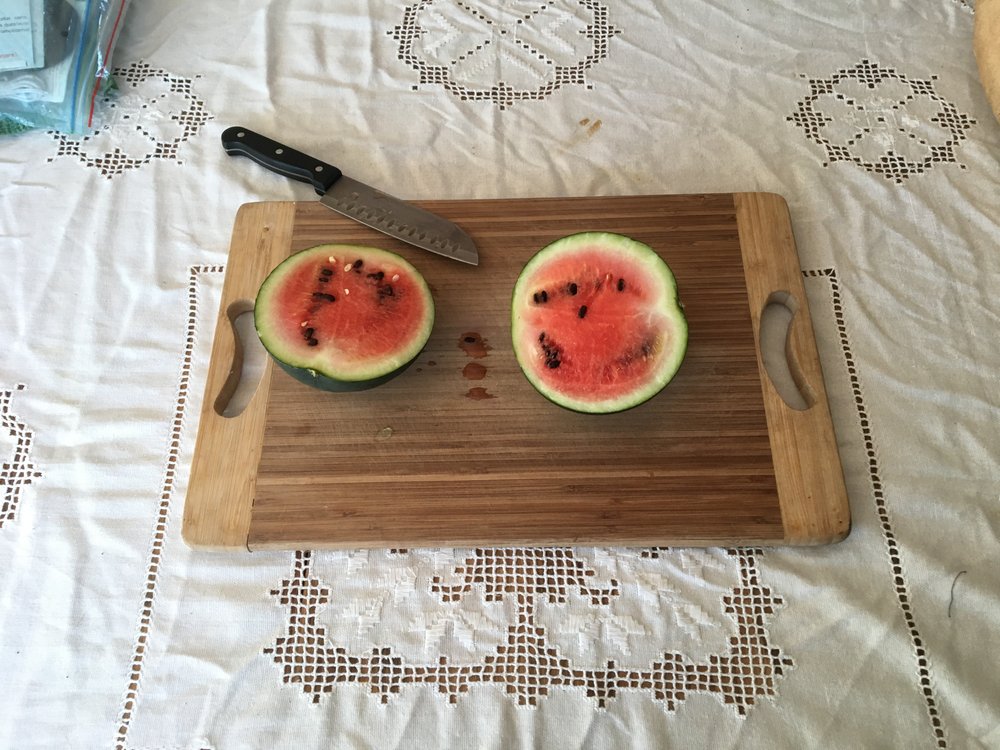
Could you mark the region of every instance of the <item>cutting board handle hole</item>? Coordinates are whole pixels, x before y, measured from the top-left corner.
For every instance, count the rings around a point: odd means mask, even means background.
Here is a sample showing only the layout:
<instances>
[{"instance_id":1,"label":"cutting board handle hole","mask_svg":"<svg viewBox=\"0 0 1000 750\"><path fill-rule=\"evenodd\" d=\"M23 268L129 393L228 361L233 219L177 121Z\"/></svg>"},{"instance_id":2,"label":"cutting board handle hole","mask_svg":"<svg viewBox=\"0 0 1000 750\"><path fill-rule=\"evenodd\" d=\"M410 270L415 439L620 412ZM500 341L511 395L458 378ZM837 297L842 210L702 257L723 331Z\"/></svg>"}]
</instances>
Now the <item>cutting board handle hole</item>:
<instances>
[{"instance_id":1,"label":"cutting board handle hole","mask_svg":"<svg viewBox=\"0 0 1000 750\"><path fill-rule=\"evenodd\" d=\"M804 375L795 347L795 326L803 323L796 319L800 304L792 294L786 291L777 291L770 295L761 314L759 337L763 362L769 378L775 389L787 406L798 411L807 410L817 402L815 391Z\"/></svg>"},{"instance_id":2,"label":"cutting board handle hole","mask_svg":"<svg viewBox=\"0 0 1000 750\"><path fill-rule=\"evenodd\" d=\"M246 300L232 302L227 310L227 315L233 335L233 357L228 376L215 401L214 410L220 416L227 418L236 417L243 413L257 389L263 375L267 360L267 354L257 336L254 326L252 302Z\"/></svg>"}]
</instances>

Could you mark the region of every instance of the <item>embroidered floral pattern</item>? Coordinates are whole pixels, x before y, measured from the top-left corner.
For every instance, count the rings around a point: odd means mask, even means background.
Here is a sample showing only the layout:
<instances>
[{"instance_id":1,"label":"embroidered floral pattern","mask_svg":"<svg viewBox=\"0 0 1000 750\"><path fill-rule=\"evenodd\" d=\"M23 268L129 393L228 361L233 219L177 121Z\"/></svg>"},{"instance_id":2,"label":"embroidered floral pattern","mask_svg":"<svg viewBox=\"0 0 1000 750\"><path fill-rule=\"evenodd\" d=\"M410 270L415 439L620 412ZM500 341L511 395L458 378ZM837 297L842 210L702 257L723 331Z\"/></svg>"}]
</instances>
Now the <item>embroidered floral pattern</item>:
<instances>
[{"instance_id":1,"label":"embroidered floral pattern","mask_svg":"<svg viewBox=\"0 0 1000 750\"><path fill-rule=\"evenodd\" d=\"M809 79L810 92L787 119L802 129L807 138L825 149L828 161L824 165L847 160L868 171L900 183L912 176L925 173L937 164L957 162L955 150L966 137L965 133L976 121L963 113L935 91L933 80L911 78L893 69L865 59L853 67L839 70L828 78Z\"/></svg>"},{"instance_id":2,"label":"embroidered floral pattern","mask_svg":"<svg viewBox=\"0 0 1000 750\"><path fill-rule=\"evenodd\" d=\"M0 390L0 450L4 450L4 459L0 467L0 530L6 522L15 520L22 488L42 476L30 459L30 451L34 435L12 410L11 405L14 393L25 390L25 384L17 384L14 389Z\"/></svg>"},{"instance_id":3,"label":"embroidered floral pattern","mask_svg":"<svg viewBox=\"0 0 1000 750\"><path fill-rule=\"evenodd\" d=\"M51 133L58 146L56 157L71 156L110 179L160 159L179 161L181 146L195 136L211 117L203 102L193 91L194 79L174 75L143 62L136 62L114 70L114 77L119 89L117 93L106 96L101 104L101 123L94 134L77 136L56 132Z\"/></svg>"},{"instance_id":4,"label":"embroidered floral pattern","mask_svg":"<svg viewBox=\"0 0 1000 750\"><path fill-rule=\"evenodd\" d=\"M385 703L405 687L432 686L454 704L474 684L498 685L521 706L535 706L554 690L578 690L602 708L624 691L645 692L671 712L693 692L712 693L742 716L761 698L774 695L777 680L793 662L771 643L764 624L783 601L760 582L756 561L762 550L732 550L728 553L737 563L738 581L722 598L722 609L735 626L724 651L698 662L677 651L665 651L642 669L609 660L601 667L578 666L553 644L545 627L539 626L536 615L541 599L556 605L575 593L597 608L605 607L622 594L616 579L598 581L596 572L568 548L514 549L477 549L453 569L448 582L436 575L429 586L443 604L478 594L486 600L510 600L517 610L500 643L476 663L455 663L443 654L431 663L415 663L391 646L378 646L360 654L330 641L327 628L317 617L331 602L331 587L313 573L313 552L296 552L292 575L271 593L288 612L286 632L264 651L281 667L283 682L297 685L316 702L346 682L364 684Z\"/></svg>"},{"instance_id":5,"label":"embroidered floral pattern","mask_svg":"<svg viewBox=\"0 0 1000 750\"><path fill-rule=\"evenodd\" d=\"M543 99L565 85L586 85L586 72L608 56L610 40L621 31L610 23L608 10L599 0L521 0L491 5L472 5L460 0L421 0L406 8L402 22L388 32L398 44L398 58L419 73L419 84L436 84L463 100L490 101L501 109L508 108L518 101Z\"/></svg>"}]
</instances>

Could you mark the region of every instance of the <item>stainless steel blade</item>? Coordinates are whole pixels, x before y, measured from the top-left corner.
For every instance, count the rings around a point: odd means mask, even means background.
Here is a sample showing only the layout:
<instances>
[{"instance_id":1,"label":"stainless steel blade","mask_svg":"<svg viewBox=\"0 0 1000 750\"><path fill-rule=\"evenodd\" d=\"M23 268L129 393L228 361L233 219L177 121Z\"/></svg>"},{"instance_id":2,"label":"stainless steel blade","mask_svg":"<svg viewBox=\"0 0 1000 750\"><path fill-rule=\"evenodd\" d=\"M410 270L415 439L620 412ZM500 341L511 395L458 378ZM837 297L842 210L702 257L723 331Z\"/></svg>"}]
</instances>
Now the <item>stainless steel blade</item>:
<instances>
[{"instance_id":1,"label":"stainless steel blade","mask_svg":"<svg viewBox=\"0 0 1000 750\"><path fill-rule=\"evenodd\" d=\"M478 266L478 254L474 242L463 230L453 223L428 211L386 194L346 176L341 176L319 200L327 207L352 219L405 242L437 254Z\"/></svg>"}]
</instances>

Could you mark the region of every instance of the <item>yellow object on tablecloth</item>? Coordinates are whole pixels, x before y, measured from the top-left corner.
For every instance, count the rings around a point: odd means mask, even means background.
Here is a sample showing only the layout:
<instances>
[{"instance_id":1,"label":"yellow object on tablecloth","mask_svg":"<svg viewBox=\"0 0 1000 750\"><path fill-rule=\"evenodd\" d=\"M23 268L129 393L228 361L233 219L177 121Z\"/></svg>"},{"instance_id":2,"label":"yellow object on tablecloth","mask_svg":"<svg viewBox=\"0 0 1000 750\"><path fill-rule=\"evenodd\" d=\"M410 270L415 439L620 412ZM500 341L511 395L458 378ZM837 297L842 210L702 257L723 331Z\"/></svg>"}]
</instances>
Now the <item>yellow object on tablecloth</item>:
<instances>
[{"instance_id":1,"label":"yellow object on tablecloth","mask_svg":"<svg viewBox=\"0 0 1000 750\"><path fill-rule=\"evenodd\" d=\"M1000 0L978 0L976 7L976 14L974 36L974 48L981 80L996 116L1000 121Z\"/></svg>"}]
</instances>

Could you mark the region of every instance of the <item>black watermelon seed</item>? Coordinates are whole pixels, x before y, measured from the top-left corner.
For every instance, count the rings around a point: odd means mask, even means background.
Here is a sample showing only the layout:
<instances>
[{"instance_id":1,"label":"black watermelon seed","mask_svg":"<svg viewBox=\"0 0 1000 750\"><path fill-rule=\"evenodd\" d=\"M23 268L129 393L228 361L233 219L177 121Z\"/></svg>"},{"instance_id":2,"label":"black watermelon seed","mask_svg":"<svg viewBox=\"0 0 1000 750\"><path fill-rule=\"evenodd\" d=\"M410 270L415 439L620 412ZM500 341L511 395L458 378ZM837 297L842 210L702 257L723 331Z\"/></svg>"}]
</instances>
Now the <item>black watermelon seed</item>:
<instances>
[{"instance_id":1,"label":"black watermelon seed","mask_svg":"<svg viewBox=\"0 0 1000 750\"><path fill-rule=\"evenodd\" d=\"M367 278L370 278L379 281L383 279L385 274L382 270L377 272L367 274Z\"/></svg>"},{"instance_id":2,"label":"black watermelon seed","mask_svg":"<svg viewBox=\"0 0 1000 750\"><path fill-rule=\"evenodd\" d=\"M578 291L578 287L576 283L571 283L568 290L569 290L570 295L574 296L576 295Z\"/></svg>"},{"instance_id":3,"label":"black watermelon seed","mask_svg":"<svg viewBox=\"0 0 1000 750\"><path fill-rule=\"evenodd\" d=\"M311 327L307 327L303 332L303 336L307 339L312 339L315 332L315 329Z\"/></svg>"},{"instance_id":4,"label":"black watermelon seed","mask_svg":"<svg viewBox=\"0 0 1000 750\"><path fill-rule=\"evenodd\" d=\"M390 297L394 296L394 291L392 285L387 285L378 288L378 294L383 297L387 296Z\"/></svg>"},{"instance_id":5,"label":"black watermelon seed","mask_svg":"<svg viewBox=\"0 0 1000 750\"><path fill-rule=\"evenodd\" d=\"M326 277L332 276L333 274L333 270L326 268L325 268L321 270L321 274Z\"/></svg>"},{"instance_id":6,"label":"black watermelon seed","mask_svg":"<svg viewBox=\"0 0 1000 750\"><path fill-rule=\"evenodd\" d=\"M320 292L316 292L312 294L313 298L320 299L331 302L337 301L334 295Z\"/></svg>"},{"instance_id":7,"label":"black watermelon seed","mask_svg":"<svg viewBox=\"0 0 1000 750\"><path fill-rule=\"evenodd\" d=\"M579 318L583 319L586 315L588 309L586 305L584 305L579 308L578 314Z\"/></svg>"},{"instance_id":8,"label":"black watermelon seed","mask_svg":"<svg viewBox=\"0 0 1000 750\"><path fill-rule=\"evenodd\" d=\"M309 346L317 346L319 342L316 338L310 338L307 342Z\"/></svg>"},{"instance_id":9,"label":"black watermelon seed","mask_svg":"<svg viewBox=\"0 0 1000 750\"><path fill-rule=\"evenodd\" d=\"M549 359L546 363L549 368L554 369L559 367L561 363L558 359Z\"/></svg>"},{"instance_id":10,"label":"black watermelon seed","mask_svg":"<svg viewBox=\"0 0 1000 750\"><path fill-rule=\"evenodd\" d=\"M548 301L548 298L547 291L543 290L540 292L541 300L544 303Z\"/></svg>"},{"instance_id":11,"label":"black watermelon seed","mask_svg":"<svg viewBox=\"0 0 1000 750\"><path fill-rule=\"evenodd\" d=\"M625 287L625 282L623 278L619 278L617 284L617 288L619 292L623 291Z\"/></svg>"},{"instance_id":12,"label":"black watermelon seed","mask_svg":"<svg viewBox=\"0 0 1000 750\"><path fill-rule=\"evenodd\" d=\"M359 269L362 267L363 263L362 259L358 259L354 261L353 266L354 269Z\"/></svg>"},{"instance_id":13,"label":"black watermelon seed","mask_svg":"<svg viewBox=\"0 0 1000 750\"><path fill-rule=\"evenodd\" d=\"M546 336L545 332L541 332L539 335L538 339L541 343L542 342L544 341Z\"/></svg>"},{"instance_id":14,"label":"black watermelon seed","mask_svg":"<svg viewBox=\"0 0 1000 750\"><path fill-rule=\"evenodd\" d=\"M464 338L464 342L467 343L476 343L477 339L475 336L465 336Z\"/></svg>"},{"instance_id":15,"label":"black watermelon seed","mask_svg":"<svg viewBox=\"0 0 1000 750\"><path fill-rule=\"evenodd\" d=\"M536 304L540 302L540 296L537 292L533 294L533 300Z\"/></svg>"},{"instance_id":16,"label":"black watermelon seed","mask_svg":"<svg viewBox=\"0 0 1000 750\"><path fill-rule=\"evenodd\" d=\"M316 280L320 283L326 283L330 281L329 277L321 276Z\"/></svg>"}]
</instances>

